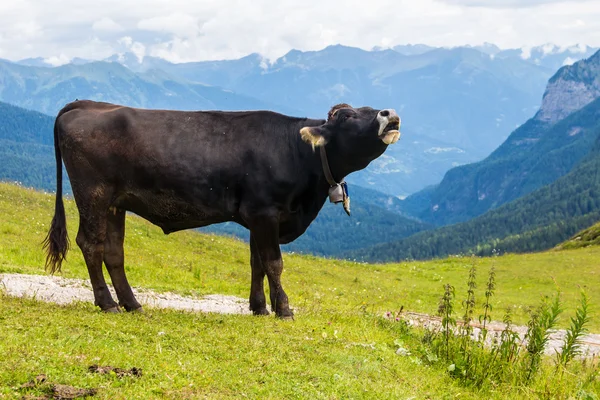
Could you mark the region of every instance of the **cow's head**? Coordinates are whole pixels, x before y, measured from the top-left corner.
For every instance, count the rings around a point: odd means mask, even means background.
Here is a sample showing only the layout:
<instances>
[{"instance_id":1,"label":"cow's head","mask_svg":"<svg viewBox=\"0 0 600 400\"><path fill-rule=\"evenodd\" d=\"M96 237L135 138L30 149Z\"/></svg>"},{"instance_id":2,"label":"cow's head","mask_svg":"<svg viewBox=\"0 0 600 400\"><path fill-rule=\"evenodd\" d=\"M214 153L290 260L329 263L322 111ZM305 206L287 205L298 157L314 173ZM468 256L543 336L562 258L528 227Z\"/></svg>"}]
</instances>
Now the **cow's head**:
<instances>
[{"instance_id":1,"label":"cow's head","mask_svg":"<svg viewBox=\"0 0 600 400\"><path fill-rule=\"evenodd\" d=\"M368 107L354 108L347 104L338 104L329 111L326 123L316 127L305 127L300 130L300 134L303 140L314 147L323 146L330 142L336 142L336 147L348 150L348 153L363 153L372 150L381 154L387 145L396 143L400 136L399 128L401 121L395 110L391 109L378 110Z\"/></svg>"}]
</instances>

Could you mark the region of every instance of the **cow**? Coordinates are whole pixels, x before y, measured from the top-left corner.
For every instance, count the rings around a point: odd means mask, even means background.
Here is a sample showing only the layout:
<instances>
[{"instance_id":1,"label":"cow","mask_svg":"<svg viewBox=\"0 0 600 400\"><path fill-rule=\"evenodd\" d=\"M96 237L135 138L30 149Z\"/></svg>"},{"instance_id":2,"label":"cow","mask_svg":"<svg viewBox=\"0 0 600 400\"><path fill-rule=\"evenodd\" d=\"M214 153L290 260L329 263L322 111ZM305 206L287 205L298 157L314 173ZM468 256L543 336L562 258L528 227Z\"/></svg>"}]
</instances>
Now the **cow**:
<instances>
[{"instance_id":1,"label":"cow","mask_svg":"<svg viewBox=\"0 0 600 400\"><path fill-rule=\"evenodd\" d=\"M280 318L293 318L287 297L280 280L283 268L280 245L291 242L303 234L320 210L331 192L337 192L338 201L348 198L345 183L341 191L340 184L348 174L365 168L399 138L400 119L393 109L378 110L368 107L355 108L347 104L336 105L329 111L327 119L296 118L269 111L181 111L140 109L107 103L82 100L67 104L58 114L53 128L57 178L55 213L44 245L47 251L46 266L52 273L59 272L69 247L62 193L62 161L68 174L80 219L76 242L83 254L90 278L96 306L105 312L142 311L124 272L124 240L126 211L132 212L160 227L166 234L228 221L236 222L250 230L251 271L250 310L256 315L269 315L263 285L266 275L269 284L271 309ZM103 275L103 262L111 278L119 303L112 298Z\"/></svg>"}]
</instances>

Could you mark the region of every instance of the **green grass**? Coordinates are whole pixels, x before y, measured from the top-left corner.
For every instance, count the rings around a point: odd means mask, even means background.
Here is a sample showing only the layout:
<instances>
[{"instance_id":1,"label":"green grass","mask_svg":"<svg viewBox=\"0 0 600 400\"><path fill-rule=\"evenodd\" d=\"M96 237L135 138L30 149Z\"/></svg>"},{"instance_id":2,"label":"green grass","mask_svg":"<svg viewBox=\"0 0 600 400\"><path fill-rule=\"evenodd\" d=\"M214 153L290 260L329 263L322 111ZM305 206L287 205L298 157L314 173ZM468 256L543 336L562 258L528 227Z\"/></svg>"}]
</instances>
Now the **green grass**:
<instances>
[{"instance_id":1,"label":"green grass","mask_svg":"<svg viewBox=\"0 0 600 400\"><path fill-rule=\"evenodd\" d=\"M592 246L600 246L600 223L598 223L576 234L572 238L557 246L557 250L562 250L569 249L569 250L582 248Z\"/></svg>"},{"instance_id":2,"label":"green grass","mask_svg":"<svg viewBox=\"0 0 600 400\"><path fill-rule=\"evenodd\" d=\"M444 282L456 286L458 299L464 298L466 276L473 263L478 267L478 293L483 293L487 269L494 264L497 274L497 289L493 298L492 319L501 320L505 306L516 305L515 322L526 323L528 309L537 305L541 294L551 294L560 285L566 312L559 325L566 327L578 301L580 287L587 288L592 308L600 302L600 294L596 289L600 267L600 249L591 247L579 250L490 258L454 258L425 262L373 265L289 254L284 255L285 266L282 282L296 311L296 321L280 321L272 317L230 316L149 310L144 314L104 315L90 304L59 306L0 296L0 397L19 397L27 392L14 389L42 372L54 383L99 388L99 398L238 398L242 397L291 398L480 398L477 390L457 386L442 367L421 365L415 358L395 355L397 339L414 352L420 345L420 332L402 330L402 324L387 321L379 315L403 307L408 310L435 314ZM219 293L247 297L250 285L249 246L237 240L185 231L168 236L141 219L130 215L127 226L126 268L130 282L135 286L192 295ZM0 272L44 274L41 244L53 213L53 196L7 184L0 184ZM539 398L551 373L546 374L532 388L500 387L485 392L487 398ZM120 378L89 374L86 367L94 363L124 368L139 367L145 372L141 378ZM79 249L74 246L62 271L65 277L88 278ZM72 201L66 201L70 237L74 240L77 228L77 211ZM592 315L590 330L600 332L600 318ZM483 299L476 298L478 314Z\"/></svg>"},{"instance_id":3,"label":"green grass","mask_svg":"<svg viewBox=\"0 0 600 400\"><path fill-rule=\"evenodd\" d=\"M81 387L100 387L100 397L108 399L142 399L151 397L186 398L205 396L217 398L233 397L300 398L358 398L363 397L394 398L416 396L420 398L462 392L448 377L424 366L417 366L409 359L395 355L394 339L400 336L399 324L384 324L376 318L358 315L313 315L290 322L264 317L193 314L152 310L143 315L102 315L87 304L63 307L5 298L0 319L4 328L0 336L0 396L14 392L14 388L41 373L47 374L49 381ZM87 372L87 367L93 364L142 368L143 377L119 379L113 376L98 376ZM374 350L359 344L375 344Z\"/></svg>"},{"instance_id":4,"label":"green grass","mask_svg":"<svg viewBox=\"0 0 600 400\"><path fill-rule=\"evenodd\" d=\"M445 282L455 285L458 297L466 291L465 278L473 263L478 269L477 285L484 287L487 269L496 266L498 287L493 305L495 312L492 316L500 321L504 307L516 305L515 322L524 324L527 320L527 309L536 305L542 294L551 294L558 284L563 294L563 301L567 310L575 309L581 288L587 289L592 307L600 303L600 292L596 289L600 274L600 246L576 250L484 258L458 257L432 261L374 265L284 253L284 271L282 282L290 298L292 307L323 312L357 309L365 305L372 311L398 310L401 306L410 311L434 313ZM235 239L186 231L165 236L160 229L135 216L130 216L127 221L125 249L126 269L130 283L136 286L191 295L218 293L248 297L250 282L249 245ZM40 247L53 214L54 196L0 183L0 215L4 216L0 222L0 272L43 274L44 255ZM87 271L80 252L75 243L63 268L63 276L88 279ZM66 209L70 236L73 243L77 230L78 214L73 201L66 201ZM592 319L590 330L600 332L600 317ZM566 327L568 321L564 319L560 326Z\"/></svg>"}]
</instances>

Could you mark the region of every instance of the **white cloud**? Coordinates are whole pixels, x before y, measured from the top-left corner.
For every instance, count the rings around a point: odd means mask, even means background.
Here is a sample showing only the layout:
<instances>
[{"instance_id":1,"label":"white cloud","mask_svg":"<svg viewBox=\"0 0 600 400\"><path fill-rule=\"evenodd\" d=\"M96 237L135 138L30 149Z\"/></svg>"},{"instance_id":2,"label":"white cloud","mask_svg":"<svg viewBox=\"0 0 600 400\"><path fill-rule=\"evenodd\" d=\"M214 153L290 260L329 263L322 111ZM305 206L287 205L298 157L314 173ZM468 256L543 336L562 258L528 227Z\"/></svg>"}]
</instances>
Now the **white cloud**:
<instances>
[{"instance_id":1,"label":"white cloud","mask_svg":"<svg viewBox=\"0 0 600 400\"><path fill-rule=\"evenodd\" d=\"M467 6L470 7L504 8L527 7L535 7L551 3L565 3L569 0L441 0L448 3Z\"/></svg>"},{"instance_id":2,"label":"white cloud","mask_svg":"<svg viewBox=\"0 0 600 400\"><path fill-rule=\"evenodd\" d=\"M57 66L63 65L69 63L71 60L71 58L62 53L58 56L54 56L44 59L44 62L51 65L56 67Z\"/></svg>"},{"instance_id":3,"label":"white cloud","mask_svg":"<svg viewBox=\"0 0 600 400\"><path fill-rule=\"evenodd\" d=\"M128 48L132 46L133 40L130 36L126 36L117 40L117 44L118 43L127 47Z\"/></svg>"},{"instance_id":4,"label":"white cloud","mask_svg":"<svg viewBox=\"0 0 600 400\"><path fill-rule=\"evenodd\" d=\"M268 69L270 65L269 60L263 57L262 57L259 65L261 69L266 70Z\"/></svg>"},{"instance_id":5,"label":"white cloud","mask_svg":"<svg viewBox=\"0 0 600 400\"><path fill-rule=\"evenodd\" d=\"M105 32L119 32L123 30L123 27L121 26L112 19L107 17L104 17L99 20L93 23L92 28L94 31Z\"/></svg>"},{"instance_id":6,"label":"white cloud","mask_svg":"<svg viewBox=\"0 0 600 400\"><path fill-rule=\"evenodd\" d=\"M567 28L578 28L585 27L585 25L586 25L584 21L580 19L576 19L575 21L570 24L566 25Z\"/></svg>"},{"instance_id":7,"label":"white cloud","mask_svg":"<svg viewBox=\"0 0 600 400\"><path fill-rule=\"evenodd\" d=\"M577 45L570 47L569 50L572 53L576 53L574 54L580 53L584 53L588 50L588 46L585 44L577 44Z\"/></svg>"},{"instance_id":8,"label":"white cloud","mask_svg":"<svg viewBox=\"0 0 600 400\"><path fill-rule=\"evenodd\" d=\"M574 64L577 60L570 57L567 57L563 62L562 66L570 65Z\"/></svg>"},{"instance_id":9,"label":"white cloud","mask_svg":"<svg viewBox=\"0 0 600 400\"><path fill-rule=\"evenodd\" d=\"M486 42L495 43L503 48L529 46L552 42L563 48L579 43L600 47L600 2L577 0L563 1L541 0L378 0L366 4L363 0L302 1L280 0L276 5L270 0L224 0L220 2L180 0L101 0L90 2L75 0L61 0L61 7L44 0L26 0L0 3L0 50L2 57L16 60L29 57L101 59L127 49L135 52L139 59L150 54L176 61L237 58L256 51L271 61L293 48L301 50L316 50L337 43L368 49L378 46L387 47L409 43L422 43L438 46L476 45ZM122 37L130 37L130 43L118 42Z\"/></svg>"},{"instance_id":10,"label":"white cloud","mask_svg":"<svg viewBox=\"0 0 600 400\"><path fill-rule=\"evenodd\" d=\"M129 36L125 36L117 40L117 44L118 43L124 46L126 50L132 52L137 58L139 62L142 62L146 54L146 47L142 43L135 41Z\"/></svg>"},{"instance_id":11,"label":"white cloud","mask_svg":"<svg viewBox=\"0 0 600 400\"><path fill-rule=\"evenodd\" d=\"M11 24L0 29L0 37L5 41L21 41L40 40L43 35L43 27L35 21L29 20L16 20Z\"/></svg>"},{"instance_id":12,"label":"white cloud","mask_svg":"<svg viewBox=\"0 0 600 400\"><path fill-rule=\"evenodd\" d=\"M543 55L550 55L554 53L559 50L558 47L553 44L547 43L542 46L542 49Z\"/></svg>"},{"instance_id":13,"label":"white cloud","mask_svg":"<svg viewBox=\"0 0 600 400\"><path fill-rule=\"evenodd\" d=\"M130 49L135 56L137 57L139 62L142 62L145 55L146 49L144 45L139 42L134 42L131 47Z\"/></svg>"},{"instance_id":14,"label":"white cloud","mask_svg":"<svg viewBox=\"0 0 600 400\"><path fill-rule=\"evenodd\" d=\"M200 25L198 19L194 16L178 12L163 16L161 16L145 19L138 22L137 26L139 29L153 31L169 33L179 37L189 38L197 36L200 32Z\"/></svg>"}]
</instances>

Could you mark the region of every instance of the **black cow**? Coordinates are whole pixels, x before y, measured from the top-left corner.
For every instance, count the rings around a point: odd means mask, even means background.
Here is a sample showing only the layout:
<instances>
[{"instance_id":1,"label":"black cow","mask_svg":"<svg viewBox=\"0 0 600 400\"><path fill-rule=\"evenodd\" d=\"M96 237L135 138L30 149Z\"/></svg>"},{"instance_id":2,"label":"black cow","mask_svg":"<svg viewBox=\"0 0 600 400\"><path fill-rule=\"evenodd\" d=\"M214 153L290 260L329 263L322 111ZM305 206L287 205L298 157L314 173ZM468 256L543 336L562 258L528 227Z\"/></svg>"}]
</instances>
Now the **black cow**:
<instances>
[{"instance_id":1,"label":"black cow","mask_svg":"<svg viewBox=\"0 0 600 400\"><path fill-rule=\"evenodd\" d=\"M91 101L77 101L67 105L59 112L55 122L54 137L57 172L57 190L54 216L45 244L48 251L46 265L52 272L59 271L69 247L62 195L62 159L67 170L80 216L80 224L76 241L84 256L93 289L96 305L106 312L120 311L117 303L112 299L104 279L102 268L103 261L114 284L120 305L128 311L142 310L125 276L123 247L126 211L130 211L159 226L166 233L228 221L237 222L250 230L251 270L250 308L254 314L268 314L263 286L265 274L270 286L271 309L281 318L293 317L280 281L283 266L279 244L292 242L303 233L315 218L327 198L331 186L324 172L327 164L336 183L352 172L362 169L384 152L388 145L399 140L399 118L394 110L375 110L369 107L356 108L343 104L333 107L327 120L295 118L268 111L233 112L188 112L139 109ZM326 146L322 156L314 147ZM328 162L322 165L323 154Z\"/></svg>"}]
</instances>

